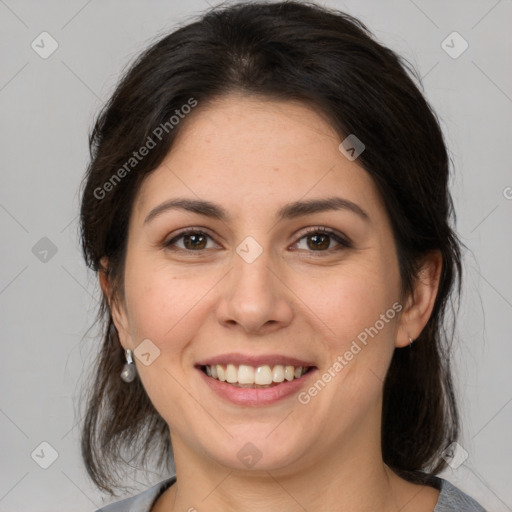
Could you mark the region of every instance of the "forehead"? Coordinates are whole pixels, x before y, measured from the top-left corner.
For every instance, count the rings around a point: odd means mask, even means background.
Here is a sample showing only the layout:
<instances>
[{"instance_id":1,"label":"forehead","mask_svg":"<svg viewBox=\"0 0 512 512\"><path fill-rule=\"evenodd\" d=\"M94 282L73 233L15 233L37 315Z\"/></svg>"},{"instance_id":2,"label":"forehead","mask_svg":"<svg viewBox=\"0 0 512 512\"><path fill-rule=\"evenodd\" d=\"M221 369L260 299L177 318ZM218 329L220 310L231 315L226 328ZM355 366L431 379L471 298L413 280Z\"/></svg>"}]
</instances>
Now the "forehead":
<instances>
[{"instance_id":1,"label":"forehead","mask_svg":"<svg viewBox=\"0 0 512 512\"><path fill-rule=\"evenodd\" d=\"M182 196L213 199L236 213L249 209L255 212L259 210L274 211L287 202L316 197L342 195L349 200L371 202L371 208L381 208L377 190L370 176L357 162L348 160L338 149L341 138L323 116L312 107L302 103L265 100L239 95L230 95L198 107L184 122L170 152L159 167L144 180L138 194L134 208L136 217L144 215L157 204L174 196Z\"/></svg>"}]
</instances>

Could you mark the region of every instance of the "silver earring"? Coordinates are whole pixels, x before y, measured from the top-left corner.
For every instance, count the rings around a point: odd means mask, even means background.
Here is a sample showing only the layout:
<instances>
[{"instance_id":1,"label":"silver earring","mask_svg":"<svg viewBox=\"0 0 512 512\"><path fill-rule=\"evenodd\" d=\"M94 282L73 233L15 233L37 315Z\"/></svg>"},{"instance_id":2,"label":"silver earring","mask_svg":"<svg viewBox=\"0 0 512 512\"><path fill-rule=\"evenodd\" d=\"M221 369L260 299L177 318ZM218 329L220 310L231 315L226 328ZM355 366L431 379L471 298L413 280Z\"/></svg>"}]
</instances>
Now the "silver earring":
<instances>
[{"instance_id":1,"label":"silver earring","mask_svg":"<svg viewBox=\"0 0 512 512\"><path fill-rule=\"evenodd\" d=\"M127 383L131 382L135 379L136 375L136 367L133 361L131 349L126 349L125 354L126 362L120 375L122 380Z\"/></svg>"},{"instance_id":2,"label":"silver earring","mask_svg":"<svg viewBox=\"0 0 512 512\"><path fill-rule=\"evenodd\" d=\"M409 338L409 343L410 341L409 346L411 346L414 341L410 336Z\"/></svg>"}]
</instances>

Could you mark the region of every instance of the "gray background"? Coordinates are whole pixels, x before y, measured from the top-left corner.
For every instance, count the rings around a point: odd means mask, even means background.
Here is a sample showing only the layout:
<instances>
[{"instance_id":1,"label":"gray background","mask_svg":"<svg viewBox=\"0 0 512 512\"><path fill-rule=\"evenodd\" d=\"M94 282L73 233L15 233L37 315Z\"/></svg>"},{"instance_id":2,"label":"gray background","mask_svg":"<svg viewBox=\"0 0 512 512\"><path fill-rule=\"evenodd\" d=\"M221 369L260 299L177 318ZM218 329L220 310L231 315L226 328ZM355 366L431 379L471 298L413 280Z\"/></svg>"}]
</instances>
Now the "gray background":
<instances>
[{"instance_id":1,"label":"gray background","mask_svg":"<svg viewBox=\"0 0 512 512\"><path fill-rule=\"evenodd\" d=\"M78 189L88 158L87 137L95 113L110 95L123 67L155 37L207 7L205 0L181 1L28 1L0 0L1 68L0 74L1 140L0 222L2 237L0 288L1 327L0 476L0 511L90 511L101 505L103 499L87 479L80 459L77 399L96 344L93 330L85 337L93 318L98 290L95 277L86 270L80 256L77 233ZM442 475L477 498L490 511L512 511L512 446L510 439L512 420L512 341L512 244L510 234L512 203L510 156L512 127L511 0L453 1L420 0L382 1L333 1L323 2L361 18L380 40L406 57L421 71L426 95L439 114L456 169L453 190L458 216L458 231L467 248L465 252L465 285L456 344L457 383L464 427L461 445L469 457ZM458 58L450 57L440 44L455 30L470 44ZM58 42L58 49L45 60L30 46L33 40L48 51L51 42L38 36L45 30ZM452 37L445 42L457 53L464 43ZM39 467L52 461L52 449L39 443L46 441L59 455L47 470ZM151 483L163 475L150 475Z\"/></svg>"}]
</instances>

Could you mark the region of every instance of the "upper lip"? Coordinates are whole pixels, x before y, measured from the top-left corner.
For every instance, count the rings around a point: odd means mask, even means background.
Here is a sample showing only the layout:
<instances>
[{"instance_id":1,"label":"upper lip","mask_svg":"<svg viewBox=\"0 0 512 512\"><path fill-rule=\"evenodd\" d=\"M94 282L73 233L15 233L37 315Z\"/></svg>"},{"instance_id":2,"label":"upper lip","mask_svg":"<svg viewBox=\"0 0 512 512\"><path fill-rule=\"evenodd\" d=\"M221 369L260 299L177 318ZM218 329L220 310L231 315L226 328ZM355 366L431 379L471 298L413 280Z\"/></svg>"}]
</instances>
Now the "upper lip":
<instances>
[{"instance_id":1,"label":"upper lip","mask_svg":"<svg viewBox=\"0 0 512 512\"><path fill-rule=\"evenodd\" d=\"M258 355L246 355L239 353L230 353L216 356L203 360L197 363L197 366L226 365L228 364L241 365L246 365L256 367L267 365L271 366L278 365L300 367L311 367L315 366L313 363L296 358L278 354Z\"/></svg>"}]
</instances>

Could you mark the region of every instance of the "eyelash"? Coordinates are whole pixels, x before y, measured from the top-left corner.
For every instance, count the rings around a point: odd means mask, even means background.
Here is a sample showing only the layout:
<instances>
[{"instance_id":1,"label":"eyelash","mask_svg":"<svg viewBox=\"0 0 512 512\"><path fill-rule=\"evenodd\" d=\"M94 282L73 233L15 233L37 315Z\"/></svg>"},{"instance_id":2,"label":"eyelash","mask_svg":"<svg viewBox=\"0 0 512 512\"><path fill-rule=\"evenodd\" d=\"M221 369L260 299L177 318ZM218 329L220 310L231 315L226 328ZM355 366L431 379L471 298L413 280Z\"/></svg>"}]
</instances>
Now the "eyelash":
<instances>
[{"instance_id":1,"label":"eyelash","mask_svg":"<svg viewBox=\"0 0 512 512\"><path fill-rule=\"evenodd\" d=\"M309 250L310 253L325 253L330 254L334 251L344 250L342 249L352 248L352 244L347 237L341 235L334 231L324 227L312 227L302 234L293 245L295 245L305 238L314 234L326 235L336 241L340 245L337 247L319 251ZM175 251L179 251L189 253L196 253L200 254L209 249L192 250L174 246L175 243L186 235L193 234L205 236L213 240L213 237L201 229L191 227L193 228L186 228L170 240L162 245L166 248Z\"/></svg>"}]
</instances>

